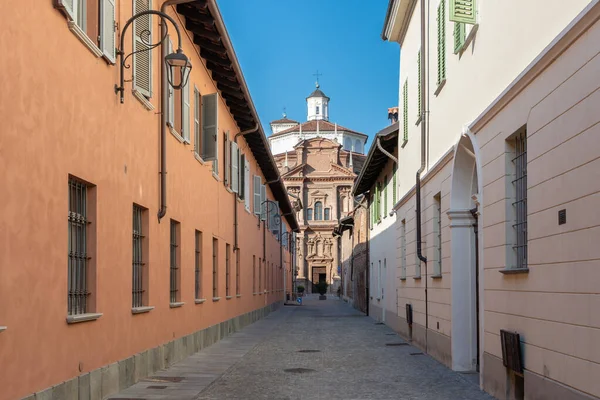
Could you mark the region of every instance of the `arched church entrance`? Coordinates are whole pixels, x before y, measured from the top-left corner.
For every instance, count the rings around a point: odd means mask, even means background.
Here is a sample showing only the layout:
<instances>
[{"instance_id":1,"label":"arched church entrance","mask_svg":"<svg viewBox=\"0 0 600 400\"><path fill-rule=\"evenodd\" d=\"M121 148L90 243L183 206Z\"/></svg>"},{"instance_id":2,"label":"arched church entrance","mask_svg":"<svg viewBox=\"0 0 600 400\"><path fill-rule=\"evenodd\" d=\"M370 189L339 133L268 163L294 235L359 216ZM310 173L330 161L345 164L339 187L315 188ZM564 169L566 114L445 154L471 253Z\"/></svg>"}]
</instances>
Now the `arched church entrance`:
<instances>
[{"instance_id":1,"label":"arched church entrance","mask_svg":"<svg viewBox=\"0 0 600 400\"><path fill-rule=\"evenodd\" d=\"M451 233L452 297L452 334L451 338L452 362L453 369L457 371L479 371L480 359L480 306L479 289L480 285L479 240L479 201L480 187L476 149L473 136L469 134L461 136L455 151L453 166L449 216Z\"/></svg>"}]
</instances>

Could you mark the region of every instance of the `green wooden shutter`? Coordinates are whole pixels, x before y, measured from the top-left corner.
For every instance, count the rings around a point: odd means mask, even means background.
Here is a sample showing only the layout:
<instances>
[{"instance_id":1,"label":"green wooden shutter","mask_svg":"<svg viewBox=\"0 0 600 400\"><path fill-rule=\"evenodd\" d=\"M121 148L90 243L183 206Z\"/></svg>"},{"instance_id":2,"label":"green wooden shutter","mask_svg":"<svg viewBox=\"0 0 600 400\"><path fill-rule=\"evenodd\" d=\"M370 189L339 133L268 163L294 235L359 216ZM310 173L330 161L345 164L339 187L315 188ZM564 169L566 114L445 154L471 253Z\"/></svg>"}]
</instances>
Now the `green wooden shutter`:
<instances>
[{"instance_id":1,"label":"green wooden shutter","mask_svg":"<svg viewBox=\"0 0 600 400\"><path fill-rule=\"evenodd\" d=\"M384 218L387 214L388 210L388 179L387 175L385 175L384 180L384 205L383 210Z\"/></svg>"},{"instance_id":2,"label":"green wooden shutter","mask_svg":"<svg viewBox=\"0 0 600 400\"><path fill-rule=\"evenodd\" d=\"M450 0L450 21L458 23L462 23L474 25L476 24L476 0Z\"/></svg>"},{"instance_id":3,"label":"green wooden shutter","mask_svg":"<svg viewBox=\"0 0 600 400\"><path fill-rule=\"evenodd\" d=\"M459 53L464 45L465 41L465 26L463 23L459 23L455 22L454 27L454 52L455 54Z\"/></svg>"},{"instance_id":4,"label":"green wooden shutter","mask_svg":"<svg viewBox=\"0 0 600 400\"><path fill-rule=\"evenodd\" d=\"M392 199L394 207L397 201L397 176L396 178L397 172L397 166L394 162L393 171L393 178Z\"/></svg>"},{"instance_id":5,"label":"green wooden shutter","mask_svg":"<svg viewBox=\"0 0 600 400\"><path fill-rule=\"evenodd\" d=\"M403 140L406 141L408 140L408 80L406 80L403 86Z\"/></svg>"},{"instance_id":6,"label":"green wooden shutter","mask_svg":"<svg viewBox=\"0 0 600 400\"><path fill-rule=\"evenodd\" d=\"M417 92L418 105L417 103L418 114L417 119L421 118L422 114L422 105L421 90L422 86L421 65L421 50L419 50L417 58L417 67L418 85L418 89L417 87L418 93Z\"/></svg>"},{"instance_id":7,"label":"green wooden shutter","mask_svg":"<svg viewBox=\"0 0 600 400\"><path fill-rule=\"evenodd\" d=\"M446 40L445 11L445 0L441 0L440 4L438 8L437 23L438 28L437 32L438 38L437 48L438 56L438 68L437 85L440 85L446 78L446 51L445 44Z\"/></svg>"}]
</instances>

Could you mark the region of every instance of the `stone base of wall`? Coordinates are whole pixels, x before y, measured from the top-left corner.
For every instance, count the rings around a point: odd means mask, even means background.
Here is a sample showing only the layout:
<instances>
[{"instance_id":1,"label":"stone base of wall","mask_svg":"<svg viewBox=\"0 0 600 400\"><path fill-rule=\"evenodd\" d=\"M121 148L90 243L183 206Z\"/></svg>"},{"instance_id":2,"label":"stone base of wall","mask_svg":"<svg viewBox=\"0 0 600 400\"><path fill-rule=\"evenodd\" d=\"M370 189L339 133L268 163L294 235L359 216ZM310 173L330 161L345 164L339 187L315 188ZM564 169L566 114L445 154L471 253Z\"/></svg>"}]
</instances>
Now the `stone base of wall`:
<instances>
[{"instance_id":1,"label":"stone base of wall","mask_svg":"<svg viewBox=\"0 0 600 400\"><path fill-rule=\"evenodd\" d=\"M525 370L524 373L524 400L600 400L600 398L586 394L535 373ZM516 400L523 397L515 393L515 378L513 374L508 372L504 366L502 360L488 353L484 353L483 358L484 363L483 368L483 389L500 400Z\"/></svg>"},{"instance_id":2,"label":"stone base of wall","mask_svg":"<svg viewBox=\"0 0 600 400\"><path fill-rule=\"evenodd\" d=\"M408 325L405 318L399 317L394 315L393 317L397 320L393 326L389 324L403 338L422 350L425 351L435 359L449 368L453 368L452 367L451 338L430 329L427 332L427 339L425 333L425 327L417 324ZM388 318L386 313L386 323Z\"/></svg>"},{"instance_id":3,"label":"stone base of wall","mask_svg":"<svg viewBox=\"0 0 600 400\"><path fill-rule=\"evenodd\" d=\"M94 370L31 395L24 398L24 400L99 400L119 392L131 386L141 380L215 343L227 336L263 318L280 307L282 302L278 302L233 318L134 355L130 357Z\"/></svg>"}]
</instances>

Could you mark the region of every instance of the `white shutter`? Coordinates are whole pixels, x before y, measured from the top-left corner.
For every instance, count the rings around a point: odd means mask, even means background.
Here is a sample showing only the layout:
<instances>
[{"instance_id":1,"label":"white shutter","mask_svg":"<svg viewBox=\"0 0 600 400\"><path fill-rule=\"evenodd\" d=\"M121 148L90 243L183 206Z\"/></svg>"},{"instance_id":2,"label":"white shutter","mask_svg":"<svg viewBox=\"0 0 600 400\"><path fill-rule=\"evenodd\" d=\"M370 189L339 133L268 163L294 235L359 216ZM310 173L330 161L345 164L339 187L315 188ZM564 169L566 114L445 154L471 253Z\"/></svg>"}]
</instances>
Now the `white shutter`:
<instances>
[{"instance_id":1,"label":"white shutter","mask_svg":"<svg viewBox=\"0 0 600 400\"><path fill-rule=\"evenodd\" d=\"M239 185L239 162L240 160L238 147L236 143L232 141L231 144L231 153L230 157L231 163L231 188L234 193L239 193L240 190Z\"/></svg>"},{"instance_id":2,"label":"white shutter","mask_svg":"<svg viewBox=\"0 0 600 400\"><path fill-rule=\"evenodd\" d=\"M115 49L115 0L100 0L100 47L103 53L104 57L112 63L115 63L116 58Z\"/></svg>"},{"instance_id":3,"label":"white shutter","mask_svg":"<svg viewBox=\"0 0 600 400\"><path fill-rule=\"evenodd\" d=\"M181 89L183 90L182 95L182 121L181 130L182 130L181 134L184 139L187 143L190 143L190 83L188 78L187 84Z\"/></svg>"},{"instance_id":4,"label":"white shutter","mask_svg":"<svg viewBox=\"0 0 600 400\"><path fill-rule=\"evenodd\" d=\"M167 84L168 96L168 108L167 123L173 128L175 127L174 122L175 107L174 100L174 90L171 85ZM171 40L169 36L167 43L167 54L172 54L173 45Z\"/></svg>"},{"instance_id":5,"label":"white shutter","mask_svg":"<svg viewBox=\"0 0 600 400\"><path fill-rule=\"evenodd\" d=\"M277 219L276 217L279 213L279 202L275 200L276 206L270 205L270 224L272 233L277 236L279 235L279 223L277 223Z\"/></svg>"},{"instance_id":6,"label":"white shutter","mask_svg":"<svg viewBox=\"0 0 600 400\"><path fill-rule=\"evenodd\" d=\"M261 212L261 206L260 208L261 200L261 180L260 176L254 175L253 190L253 200L254 204L253 209L255 215L259 215Z\"/></svg>"},{"instance_id":7,"label":"white shutter","mask_svg":"<svg viewBox=\"0 0 600 400\"><path fill-rule=\"evenodd\" d=\"M194 100L195 104L194 111L194 150L196 155L200 156L200 148L201 144L200 139L201 135L200 134L200 123L201 97L199 91L195 86L194 91Z\"/></svg>"},{"instance_id":8,"label":"white shutter","mask_svg":"<svg viewBox=\"0 0 600 400\"><path fill-rule=\"evenodd\" d=\"M246 158L245 162L244 175L245 173L244 180L244 191L245 195L244 199L245 203L245 209L250 212L250 169L249 162Z\"/></svg>"},{"instance_id":9,"label":"white shutter","mask_svg":"<svg viewBox=\"0 0 600 400\"><path fill-rule=\"evenodd\" d=\"M266 186L261 184L260 187L260 198L261 216L261 220L266 221L266 216L267 204L265 200L266 200Z\"/></svg>"},{"instance_id":10,"label":"white shutter","mask_svg":"<svg viewBox=\"0 0 600 400\"><path fill-rule=\"evenodd\" d=\"M231 188L231 156L230 158L231 152L231 143L229 140L229 136L228 132L224 134L224 182L226 186Z\"/></svg>"},{"instance_id":11,"label":"white shutter","mask_svg":"<svg viewBox=\"0 0 600 400\"><path fill-rule=\"evenodd\" d=\"M218 118L217 109L217 93L213 94L202 96L202 114L201 118L202 126L202 158L206 161L213 160L217 160L217 116Z\"/></svg>"},{"instance_id":12,"label":"white shutter","mask_svg":"<svg viewBox=\"0 0 600 400\"><path fill-rule=\"evenodd\" d=\"M57 7L62 8L70 19L74 21L76 20L76 8L75 10L76 4L77 6L76 0L57 0L57 4L56 2Z\"/></svg>"},{"instance_id":13,"label":"white shutter","mask_svg":"<svg viewBox=\"0 0 600 400\"><path fill-rule=\"evenodd\" d=\"M134 25L134 38L133 73L134 89L147 97L152 97L152 60L150 48L147 43L152 43L152 27L150 15L145 15L135 19L133 23ZM150 10L150 0L135 0L135 8L134 13Z\"/></svg>"}]
</instances>

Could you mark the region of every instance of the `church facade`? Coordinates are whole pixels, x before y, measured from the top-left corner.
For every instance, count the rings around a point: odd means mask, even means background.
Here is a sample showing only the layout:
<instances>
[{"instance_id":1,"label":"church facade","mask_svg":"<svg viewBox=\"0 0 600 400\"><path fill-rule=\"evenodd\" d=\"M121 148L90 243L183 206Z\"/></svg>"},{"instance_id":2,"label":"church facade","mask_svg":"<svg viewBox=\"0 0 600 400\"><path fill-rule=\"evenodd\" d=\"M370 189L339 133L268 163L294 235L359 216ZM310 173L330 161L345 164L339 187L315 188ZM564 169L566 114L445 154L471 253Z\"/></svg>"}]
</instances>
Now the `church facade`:
<instances>
[{"instance_id":1,"label":"church facade","mask_svg":"<svg viewBox=\"0 0 600 400\"><path fill-rule=\"evenodd\" d=\"M367 135L349 129L329 121L329 98L317 86L316 90L307 99L307 121L302 123L289 119L284 113L284 118L271 122L272 133L268 140L283 182L288 192L302 201L303 209L296 215L301 229L296 240L296 256L295 287L303 285L308 293L316 293L315 285L320 281L325 281L330 284L329 293L336 293L341 277L341 241L332 234L340 219L348 215L355 205L350 192L353 184L365 160L364 151Z\"/></svg>"}]
</instances>

